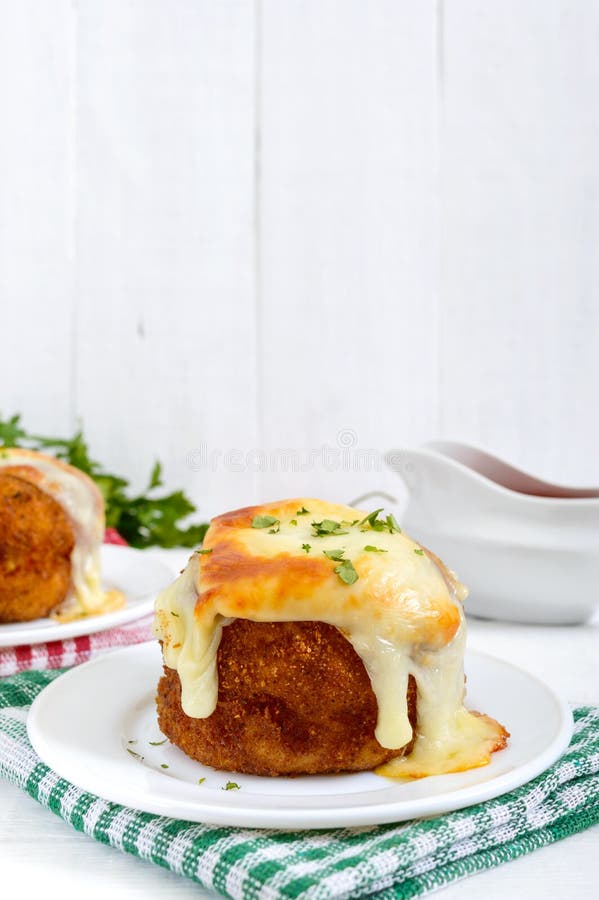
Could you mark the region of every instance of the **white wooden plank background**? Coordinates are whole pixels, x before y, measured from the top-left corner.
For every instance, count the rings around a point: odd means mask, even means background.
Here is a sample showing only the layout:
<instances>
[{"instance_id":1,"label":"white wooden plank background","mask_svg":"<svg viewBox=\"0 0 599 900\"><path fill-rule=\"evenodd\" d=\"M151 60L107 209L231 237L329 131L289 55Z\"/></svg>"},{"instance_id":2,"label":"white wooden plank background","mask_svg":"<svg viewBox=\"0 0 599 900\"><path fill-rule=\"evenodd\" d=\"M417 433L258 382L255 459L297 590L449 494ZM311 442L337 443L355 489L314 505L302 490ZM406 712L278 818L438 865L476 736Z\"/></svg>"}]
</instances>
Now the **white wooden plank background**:
<instances>
[{"instance_id":1,"label":"white wooden plank background","mask_svg":"<svg viewBox=\"0 0 599 900\"><path fill-rule=\"evenodd\" d=\"M545 477L582 484L599 481L597 390L599 386L599 104L599 2L495 0L398 0L285 0L194 0L85 0L45 4L0 0L0 302L2 306L1 411L21 411L31 428L61 432L82 420L96 455L140 484L156 455L165 461L167 482L190 490L205 512L272 496L305 492L346 499L378 485L397 488L374 454L441 435L481 442Z\"/></svg>"},{"instance_id":2,"label":"white wooden plank background","mask_svg":"<svg viewBox=\"0 0 599 900\"><path fill-rule=\"evenodd\" d=\"M261 68L260 269L262 435L265 446L297 448L308 463L306 451L330 445L332 457L297 473L270 472L262 493L287 494L297 486L307 495L323 493L341 500L390 480L383 466L368 472L369 457L360 457L360 450L380 451L403 442L420 441L436 430L437 404L436 287L436 147L435 8L432 2L390 1L371 4L333 0L285 3L269 0L263 4Z\"/></svg>"},{"instance_id":3,"label":"white wooden plank background","mask_svg":"<svg viewBox=\"0 0 599 900\"><path fill-rule=\"evenodd\" d=\"M69 0L57 0L51 5L28 0L0 4L0 386L0 409L5 415L21 410L29 416L33 427L58 432L71 428L73 409L71 381L74 338L72 313L73 211L71 202L72 140L72 12Z\"/></svg>"},{"instance_id":4,"label":"white wooden plank background","mask_svg":"<svg viewBox=\"0 0 599 900\"><path fill-rule=\"evenodd\" d=\"M183 481L202 505L245 503L253 497L253 478L235 484L221 465L214 473L205 468L189 469L186 459L193 449L233 447L256 440L253 151L254 145L254 20L250 3L166 3L160 0L130 2L83 0L78 12L78 133L77 408L100 458L138 477L148 472L156 455L165 462L165 479L176 486Z\"/></svg>"},{"instance_id":5,"label":"white wooden plank background","mask_svg":"<svg viewBox=\"0 0 599 900\"><path fill-rule=\"evenodd\" d=\"M443 249L440 358L442 367L441 430L485 443L534 470L566 482L599 483L599 298L599 4L564 0L494 0L481 4L473 0L445 3L441 150Z\"/></svg>"}]
</instances>

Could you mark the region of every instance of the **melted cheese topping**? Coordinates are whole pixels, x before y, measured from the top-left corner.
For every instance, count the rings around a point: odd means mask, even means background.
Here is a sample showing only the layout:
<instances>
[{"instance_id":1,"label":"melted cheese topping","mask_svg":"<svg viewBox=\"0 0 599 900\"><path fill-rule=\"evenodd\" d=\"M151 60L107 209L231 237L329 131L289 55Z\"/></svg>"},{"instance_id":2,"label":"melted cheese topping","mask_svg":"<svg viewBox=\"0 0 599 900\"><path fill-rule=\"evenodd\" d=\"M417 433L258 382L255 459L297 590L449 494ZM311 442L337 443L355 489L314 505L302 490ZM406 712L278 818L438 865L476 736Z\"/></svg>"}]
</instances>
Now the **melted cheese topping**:
<instances>
[{"instance_id":1,"label":"melted cheese topping","mask_svg":"<svg viewBox=\"0 0 599 900\"><path fill-rule=\"evenodd\" d=\"M237 617L259 622L320 621L337 627L350 642L366 668L379 707L375 737L384 748L403 748L413 737L407 710L408 677L413 674L417 685L417 729L413 752L382 767L379 773L394 777L417 777L487 764L491 751L505 740L505 731L495 721L468 712L463 706L464 688L463 664L465 625L462 602L467 591L436 557L404 534L373 530L367 525L350 524L364 518L365 512L317 500L299 499L236 511L213 519L204 542L204 554L194 554L180 577L157 597L154 634L163 642L164 662L180 674L182 709L190 717L203 718L212 714L218 699L217 655L222 629ZM352 562L359 579L348 586L334 571L339 562L325 557L324 552L343 550L343 558ZM338 521L343 534L316 536L311 522L327 519ZM269 515L280 520L276 528L252 528L254 516ZM306 516L297 513L303 506L310 511ZM367 551L365 546L375 546L379 552Z\"/></svg>"},{"instance_id":2,"label":"melted cheese topping","mask_svg":"<svg viewBox=\"0 0 599 900\"><path fill-rule=\"evenodd\" d=\"M104 508L102 496L93 481L81 471L61 461L37 452L15 448L1 448L0 453L0 467L14 469L14 474L30 482L49 495L61 505L69 517L75 541L71 556L71 583L68 594L62 604L51 613L51 617L63 622L71 621L85 616L102 614L122 607L125 603L125 596L118 590L104 591L101 586L100 575L100 548L104 533Z\"/></svg>"}]
</instances>

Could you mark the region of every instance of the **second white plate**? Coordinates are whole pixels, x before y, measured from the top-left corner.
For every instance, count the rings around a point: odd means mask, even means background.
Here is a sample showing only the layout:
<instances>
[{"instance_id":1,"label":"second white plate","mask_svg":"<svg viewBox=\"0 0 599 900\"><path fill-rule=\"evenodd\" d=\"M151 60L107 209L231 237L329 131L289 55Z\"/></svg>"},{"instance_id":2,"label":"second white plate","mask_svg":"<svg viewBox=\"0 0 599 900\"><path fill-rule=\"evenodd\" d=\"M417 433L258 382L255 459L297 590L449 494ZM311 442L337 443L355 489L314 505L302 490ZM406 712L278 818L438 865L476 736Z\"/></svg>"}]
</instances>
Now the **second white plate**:
<instances>
[{"instance_id":1,"label":"second white plate","mask_svg":"<svg viewBox=\"0 0 599 900\"><path fill-rule=\"evenodd\" d=\"M529 674L501 660L475 653L467 653L468 707L488 713L503 723L511 733L508 749L495 754L489 766L457 774L431 777L409 782L386 779L372 773L296 778L267 778L219 772L191 760L159 734L155 706L156 686L162 669L159 647L153 642L119 650L69 671L48 686L34 701L28 719L28 732L35 750L47 765L81 788L113 802L173 818L224 825L291 829L370 825L432 815L459 809L500 795L529 781L550 766L568 745L572 731L572 717L568 708L549 688Z\"/></svg>"},{"instance_id":2,"label":"second white plate","mask_svg":"<svg viewBox=\"0 0 599 900\"><path fill-rule=\"evenodd\" d=\"M98 632L138 619L152 612L156 593L173 581L174 575L170 568L150 553L126 547L105 544L101 548L101 561L102 583L106 589L116 588L126 595L126 603L123 608L103 615L90 616L62 624L51 618L42 618L27 622L0 624L0 647L17 646L66 639Z\"/></svg>"}]
</instances>

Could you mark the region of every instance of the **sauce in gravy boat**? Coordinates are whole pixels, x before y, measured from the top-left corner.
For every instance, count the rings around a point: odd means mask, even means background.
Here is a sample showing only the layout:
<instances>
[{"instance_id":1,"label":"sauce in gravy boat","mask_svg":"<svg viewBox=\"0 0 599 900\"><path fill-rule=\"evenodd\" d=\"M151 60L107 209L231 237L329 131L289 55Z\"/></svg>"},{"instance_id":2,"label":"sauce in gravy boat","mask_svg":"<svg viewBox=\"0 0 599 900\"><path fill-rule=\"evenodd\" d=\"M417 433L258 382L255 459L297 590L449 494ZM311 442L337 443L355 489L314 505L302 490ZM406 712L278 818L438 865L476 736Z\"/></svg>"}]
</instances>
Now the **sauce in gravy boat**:
<instances>
[{"instance_id":1,"label":"sauce in gravy boat","mask_svg":"<svg viewBox=\"0 0 599 900\"><path fill-rule=\"evenodd\" d=\"M401 521L411 536L428 546L453 568L471 591L465 607L470 614L519 622L564 624L585 622L599 604L599 488L571 488L542 481L475 447L448 441L434 441L421 448L392 451L386 461L402 478L408 488L409 498Z\"/></svg>"}]
</instances>

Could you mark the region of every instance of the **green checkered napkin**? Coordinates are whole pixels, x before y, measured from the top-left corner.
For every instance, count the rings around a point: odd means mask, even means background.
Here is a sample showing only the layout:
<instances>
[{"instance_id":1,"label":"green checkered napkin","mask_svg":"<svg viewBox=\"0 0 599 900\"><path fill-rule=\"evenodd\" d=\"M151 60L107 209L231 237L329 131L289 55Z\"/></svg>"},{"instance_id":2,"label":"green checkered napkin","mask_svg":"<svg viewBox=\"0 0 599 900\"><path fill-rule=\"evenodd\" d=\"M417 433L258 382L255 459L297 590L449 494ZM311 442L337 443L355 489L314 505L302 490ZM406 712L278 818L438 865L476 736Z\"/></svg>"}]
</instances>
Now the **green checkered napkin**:
<instances>
[{"instance_id":1,"label":"green checkered napkin","mask_svg":"<svg viewBox=\"0 0 599 900\"><path fill-rule=\"evenodd\" d=\"M119 806L78 789L41 763L28 742L25 723L28 707L42 688L65 670L26 672L0 681L0 772L73 826L98 840L167 868L231 898L308 898L355 897L376 894L384 898L413 898L516 857L599 823L599 707L575 709L575 733L568 751L553 767L530 783L500 798L443 816L395 825L302 832L217 827L170 819Z\"/></svg>"}]
</instances>

